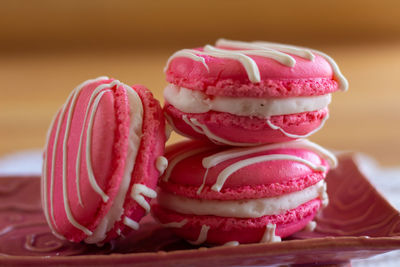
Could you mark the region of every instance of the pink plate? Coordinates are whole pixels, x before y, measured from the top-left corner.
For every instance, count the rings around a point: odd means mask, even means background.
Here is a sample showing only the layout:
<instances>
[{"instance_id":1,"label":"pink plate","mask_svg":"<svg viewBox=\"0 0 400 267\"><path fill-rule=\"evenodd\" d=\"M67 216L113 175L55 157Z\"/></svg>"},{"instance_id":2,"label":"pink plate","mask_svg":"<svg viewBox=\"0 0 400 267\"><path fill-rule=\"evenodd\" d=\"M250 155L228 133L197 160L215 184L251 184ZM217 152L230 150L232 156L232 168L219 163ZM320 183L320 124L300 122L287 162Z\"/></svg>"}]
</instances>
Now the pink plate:
<instances>
[{"instance_id":1,"label":"pink plate","mask_svg":"<svg viewBox=\"0 0 400 267\"><path fill-rule=\"evenodd\" d=\"M40 177L0 177L0 265L16 266L39 265L53 266L60 265L83 266L93 265L98 266L258 266L274 264L308 264L312 263L327 264L345 263L352 259L364 258L400 248L400 214L376 191L359 170L351 155L342 155L338 168L329 174L327 179L330 204L316 219L318 224L315 233L302 232L280 243L240 245L235 247L222 247L200 248L191 245L176 237L167 229L162 229L149 217L144 218L140 230L121 240L100 247L81 244L73 244L53 237L42 214L40 200Z\"/></svg>"}]
</instances>

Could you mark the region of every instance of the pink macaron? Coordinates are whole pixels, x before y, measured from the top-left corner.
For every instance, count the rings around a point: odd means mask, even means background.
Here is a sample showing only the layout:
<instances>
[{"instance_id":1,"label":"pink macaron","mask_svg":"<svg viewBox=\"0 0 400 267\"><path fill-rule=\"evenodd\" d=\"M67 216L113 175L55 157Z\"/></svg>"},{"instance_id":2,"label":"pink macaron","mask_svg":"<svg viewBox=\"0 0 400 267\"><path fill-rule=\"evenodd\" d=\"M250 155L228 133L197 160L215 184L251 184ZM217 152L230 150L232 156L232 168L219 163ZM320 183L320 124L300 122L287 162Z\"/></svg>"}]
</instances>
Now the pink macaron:
<instances>
[{"instance_id":1,"label":"pink macaron","mask_svg":"<svg viewBox=\"0 0 400 267\"><path fill-rule=\"evenodd\" d=\"M161 179L157 203L152 207L153 214L165 227L169 227L178 235L194 244L208 243L213 244L230 244L266 242L276 242L314 223L310 223L315 215L328 201L324 179L329 169L336 166L336 159L331 153L316 144L304 139L247 148L236 148L219 146L199 141L184 141L168 147L165 156L169 161L169 165Z\"/></svg>"},{"instance_id":2,"label":"pink macaron","mask_svg":"<svg viewBox=\"0 0 400 267\"><path fill-rule=\"evenodd\" d=\"M42 182L42 203L45 216L50 227L56 236L75 242L81 242L101 244L138 228L140 219L150 210L149 200L156 197L155 187L168 162L163 156L166 138L164 118L159 103L145 87L140 85L129 86L106 76L84 82L75 89L55 117L49 130L44 155Z\"/></svg>"},{"instance_id":3,"label":"pink macaron","mask_svg":"<svg viewBox=\"0 0 400 267\"><path fill-rule=\"evenodd\" d=\"M164 91L165 103L164 112L169 122L177 132L186 136L199 139L208 139L217 144L240 146L287 141L308 136L320 129L328 117L328 105L331 100L331 93L340 89L347 90L348 84L334 60L324 53L306 48L280 44L263 42L248 43L221 39L217 41L215 46L207 45L201 48L180 50L170 57L165 68L166 78L169 83Z\"/></svg>"}]
</instances>

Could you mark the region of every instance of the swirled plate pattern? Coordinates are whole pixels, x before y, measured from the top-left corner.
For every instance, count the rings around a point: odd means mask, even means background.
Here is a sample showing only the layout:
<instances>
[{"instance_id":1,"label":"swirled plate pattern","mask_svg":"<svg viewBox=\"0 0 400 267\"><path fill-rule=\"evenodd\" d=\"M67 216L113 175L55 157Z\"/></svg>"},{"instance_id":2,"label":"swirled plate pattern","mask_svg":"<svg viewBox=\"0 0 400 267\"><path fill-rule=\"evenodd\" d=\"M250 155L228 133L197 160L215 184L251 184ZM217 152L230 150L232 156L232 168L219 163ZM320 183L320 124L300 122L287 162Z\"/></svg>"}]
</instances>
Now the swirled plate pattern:
<instances>
[{"instance_id":1,"label":"swirled plate pattern","mask_svg":"<svg viewBox=\"0 0 400 267\"><path fill-rule=\"evenodd\" d=\"M339 156L339 167L328 174L327 180L330 203L316 218L317 226L314 232L301 232L279 243L242 245L230 247L199 247L191 245L176 237L167 229L162 229L149 215L143 219L140 229L129 236L100 247L94 245L74 244L58 239L51 234L41 210L40 195L40 177L0 177L0 265L17 266L41 265L48 266L68 265L81 266L95 265L100 266L244 266L259 266L273 264L330 264L345 263L352 259L363 258L400 248L400 214L377 192L360 171L351 153Z\"/></svg>"}]
</instances>

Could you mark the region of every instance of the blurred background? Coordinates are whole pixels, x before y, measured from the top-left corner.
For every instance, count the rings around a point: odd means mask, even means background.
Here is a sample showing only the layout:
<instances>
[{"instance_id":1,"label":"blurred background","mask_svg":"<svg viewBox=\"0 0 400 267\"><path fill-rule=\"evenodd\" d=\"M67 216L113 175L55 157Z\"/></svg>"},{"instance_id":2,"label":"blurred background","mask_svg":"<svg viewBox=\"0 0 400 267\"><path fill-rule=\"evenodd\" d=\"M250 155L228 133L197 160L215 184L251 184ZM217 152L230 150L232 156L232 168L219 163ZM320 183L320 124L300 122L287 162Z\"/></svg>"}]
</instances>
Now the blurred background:
<instances>
[{"instance_id":1,"label":"blurred background","mask_svg":"<svg viewBox=\"0 0 400 267\"><path fill-rule=\"evenodd\" d=\"M213 43L220 37L247 41L260 40L287 43L311 47L326 52L334 58L349 81L351 87L347 93L336 92L330 105L331 116L324 128L310 139L326 147L337 150L348 150L364 152L374 157L385 166L400 165L400 1L393 0L331 1L309 0L299 1L213 0L193 1L151 1L95 0L91 1L65 0L0 0L0 156L9 153L25 149L39 148L44 145L46 132L53 115L63 103L71 90L82 81L102 75L114 77L129 84L141 83L147 85L162 103L162 91L166 84L162 70L167 59L175 50ZM175 135L170 142L174 142L179 138Z\"/></svg>"}]
</instances>

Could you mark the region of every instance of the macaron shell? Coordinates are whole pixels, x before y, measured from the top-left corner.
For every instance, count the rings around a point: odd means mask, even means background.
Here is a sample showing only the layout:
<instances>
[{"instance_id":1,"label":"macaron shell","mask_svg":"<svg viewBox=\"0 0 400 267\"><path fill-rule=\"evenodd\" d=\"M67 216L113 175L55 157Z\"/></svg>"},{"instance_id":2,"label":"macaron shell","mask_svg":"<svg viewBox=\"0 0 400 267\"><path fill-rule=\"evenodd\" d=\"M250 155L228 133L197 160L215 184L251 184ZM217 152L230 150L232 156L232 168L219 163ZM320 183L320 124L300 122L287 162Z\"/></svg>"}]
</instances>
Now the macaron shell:
<instances>
[{"instance_id":1,"label":"macaron shell","mask_svg":"<svg viewBox=\"0 0 400 267\"><path fill-rule=\"evenodd\" d=\"M249 117L245 116L239 116L223 112L210 111L206 113L193 114L191 113L184 113L166 102L164 107L164 111L172 127L179 133L185 136L198 139L207 140L207 136L195 130L182 119L185 115L188 120L193 119L206 126L212 134L230 143L227 144L240 146L248 144L273 143L288 141L295 139L292 135L301 137L307 135L321 127L324 120L329 113L327 108L315 111L292 114L273 116L269 119L272 124L280 128L285 132L290 134L289 136L278 129L272 129L268 123L266 118Z\"/></svg>"},{"instance_id":2,"label":"macaron shell","mask_svg":"<svg viewBox=\"0 0 400 267\"><path fill-rule=\"evenodd\" d=\"M186 197L198 199L218 199L222 200L233 199L246 199L272 197L301 190L312 185L325 178L329 168L327 161L312 151L302 148L271 148L267 145L259 151L225 160L210 168L205 168L203 164L204 159L221 152L228 153L233 153L233 149L229 147L223 147L210 144L204 146L204 143L196 141L186 141L170 146L165 156L172 165L167 170L160 182L161 189L165 191ZM265 155L285 155L297 157L317 166L324 166L325 172L316 171L303 163L289 159L283 160L279 160L263 161L245 166L232 173L224 183L220 191L216 191L211 189L213 185L217 182L217 178L221 172L230 166L241 161ZM201 192L197 192L202 185L204 186ZM178 161L176 160L185 155L187 155Z\"/></svg>"},{"instance_id":3,"label":"macaron shell","mask_svg":"<svg viewBox=\"0 0 400 267\"><path fill-rule=\"evenodd\" d=\"M94 230L106 211L110 208L113 198L120 183L125 163L117 160L125 157L126 153L128 129L129 115L125 90L117 87L106 87L95 111L92 130L93 136L88 139L91 144L90 155L86 155L87 128L90 121L89 117L91 114L94 101L90 104L88 116L85 122L85 116L91 96L99 85L110 83L112 80L102 80L87 84L77 97L74 110L71 110L70 130L66 133L71 100L67 105L62 118L60 110L52 130L46 152L46 169L48 181L46 185L48 206L51 220L57 232L72 241L78 242L85 238L86 234L71 224L71 220L67 217L66 208L68 204L72 216L77 222L91 231ZM89 181L86 157L91 156L91 163L98 159L100 164L92 164L93 172L98 186L110 200L105 203L100 194L95 191L93 186ZM65 165L63 161L64 141L67 149ZM75 178L77 168L80 174L79 181ZM61 120L57 140L56 135L60 118ZM63 169L67 178L63 183ZM62 191L66 189L66 200ZM54 188L52 193L51 186L54 182ZM79 202L78 191L82 201ZM53 148L56 153L53 155ZM78 159L81 165L77 164ZM52 214L51 209L55 210Z\"/></svg>"},{"instance_id":4,"label":"macaron shell","mask_svg":"<svg viewBox=\"0 0 400 267\"><path fill-rule=\"evenodd\" d=\"M134 85L132 88L137 92L142 102L144 111L143 116L142 134L140 147L136 159L129 188L132 188L134 184L142 184L155 191L160 173L156 166L156 162L157 158L163 155L166 141L165 130L165 120L159 102L155 99L150 91L145 87L141 85ZM109 232L105 241L111 240L119 235L117 232L121 231L122 234L126 234L132 230L123 223L123 218L127 217L136 222L139 222L140 220L146 213L145 209L141 206L130 196L131 190L129 190L124 203L124 213L121 220L116 223L113 229ZM151 198L145 197L146 201L150 202Z\"/></svg>"},{"instance_id":5,"label":"macaron shell","mask_svg":"<svg viewBox=\"0 0 400 267\"><path fill-rule=\"evenodd\" d=\"M144 86L137 85L132 88L138 95L137 102L132 102L129 98L128 94L131 89L118 81L106 78L98 78L84 83L74 90L64 107L58 114L51 128L45 153L44 168L44 174L42 179L43 201L46 217L55 234L74 242L89 242L104 243L116 237L121 233L127 233L131 231L122 221L126 217L138 222L144 216L145 210L131 196L132 186L140 183L150 190L155 190L160 173L155 166L156 159L163 154L165 142L165 120L158 102ZM114 204L117 194L121 194L122 182L127 172L126 166L128 157L128 150L137 151L132 146L138 145L130 140L130 128L133 120L140 120L141 129L139 149L133 158L135 160L129 183L129 187L125 187L126 194L122 202L123 214L106 234L106 238L101 239L103 234L91 235L103 222L104 217L109 213ZM132 109L132 105L139 105L143 106L143 115L133 114L141 109ZM146 196L146 202L151 200ZM92 237L91 241L86 239Z\"/></svg>"},{"instance_id":6,"label":"macaron shell","mask_svg":"<svg viewBox=\"0 0 400 267\"><path fill-rule=\"evenodd\" d=\"M183 57L179 57L172 59L166 71L167 81L176 85L190 89L202 91L209 95L240 97L287 97L302 96L321 95L333 92L338 90L338 83L334 80L332 68L328 62L321 56L314 54L315 60L311 61L294 55L290 55L297 61L294 67L288 67L272 59L258 56L248 56L256 62L260 73L261 79L259 83L251 83L243 66L239 61L231 59L208 56L203 56L208 67L208 71L205 67L202 62Z\"/></svg>"},{"instance_id":7,"label":"macaron shell","mask_svg":"<svg viewBox=\"0 0 400 267\"><path fill-rule=\"evenodd\" d=\"M306 226L308 222L312 220L322 205L321 200L315 199L303 204L294 209L287 211L283 214L275 215L269 215L258 218L251 219L231 218L227 218L215 216L197 216L180 214L170 210L165 209L159 206L153 206L153 213L162 224L174 222L187 222L181 227L171 227L171 230L185 239L191 241L196 241L200 234L201 229L203 225L211 227L207 233L206 243L217 244L224 244L231 241L236 241L242 244L247 243L259 243L262 239L268 224L276 224L275 235L283 238L301 230Z\"/></svg>"}]
</instances>

